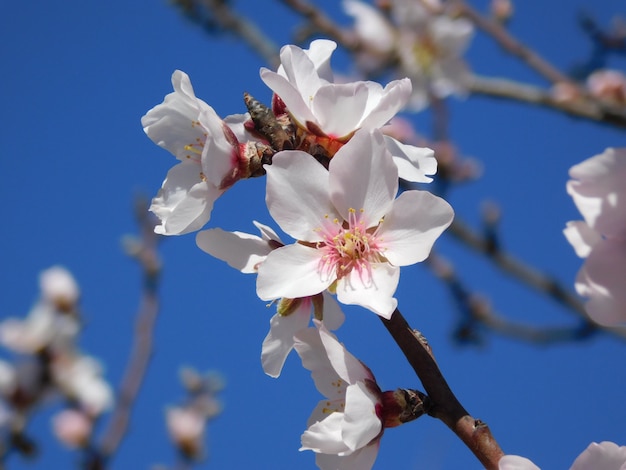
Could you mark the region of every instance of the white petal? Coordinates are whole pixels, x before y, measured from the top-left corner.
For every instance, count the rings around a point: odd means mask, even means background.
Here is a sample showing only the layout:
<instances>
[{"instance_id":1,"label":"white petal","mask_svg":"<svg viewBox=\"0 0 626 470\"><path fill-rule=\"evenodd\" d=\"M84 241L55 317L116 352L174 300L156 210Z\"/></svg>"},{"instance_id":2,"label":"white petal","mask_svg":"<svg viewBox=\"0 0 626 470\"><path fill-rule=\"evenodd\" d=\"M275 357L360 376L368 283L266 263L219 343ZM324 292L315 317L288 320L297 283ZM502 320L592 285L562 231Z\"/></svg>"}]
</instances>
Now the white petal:
<instances>
[{"instance_id":1,"label":"white petal","mask_svg":"<svg viewBox=\"0 0 626 470\"><path fill-rule=\"evenodd\" d=\"M454 216L454 211L446 201L426 191L411 190L403 193L395 200L390 212L386 215L378 234L386 250L384 254L388 261L397 266L404 266L420 262L427 258L435 241L450 224Z\"/></svg>"},{"instance_id":2,"label":"white petal","mask_svg":"<svg viewBox=\"0 0 626 470\"><path fill-rule=\"evenodd\" d=\"M323 304L323 322L324 326L330 330L335 330L339 328L343 323L345 319L345 315L343 313L339 304L332 295L325 291L323 293L324 306Z\"/></svg>"},{"instance_id":3,"label":"white petal","mask_svg":"<svg viewBox=\"0 0 626 470\"><path fill-rule=\"evenodd\" d=\"M626 322L626 277L623 270L626 265L626 243L610 240L603 240L594 246L577 278L575 286L580 295L589 297L586 307L587 312L592 319L602 325L613 326Z\"/></svg>"},{"instance_id":4,"label":"white petal","mask_svg":"<svg viewBox=\"0 0 626 470\"><path fill-rule=\"evenodd\" d=\"M339 400L343 402L345 398L345 390L348 384L346 381L342 381L330 362L325 346L322 342L318 328L310 328L300 331L294 335L294 347L301 359L303 367L310 371L316 387L328 400L324 400L320 403L325 403L329 400L332 402ZM327 409L331 404L326 404Z\"/></svg>"},{"instance_id":5,"label":"white petal","mask_svg":"<svg viewBox=\"0 0 626 470\"><path fill-rule=\"evenodd\" d=\"M270 319L270 330L263 343L262 349L261 360L264 372L271 377L278 377L289 353L294 348L294 335L299 331L307 328L311 314L310 300L307 302L303 301L299 308L287 316L276 314Z\"/></svg>"},{"instance_id":6,"label":"white petal","mask_svg":"<svg viewBox=\"0 0 626 470\"><path fill-rule=\"evenodd\" d=\"M257 295L264 300L272 300L284 297L289 298L298 298L311 296L325 290L334 280L333 276L322 276L319 271L321 257L323 253L319 250L298 244L294 244L276 249L269 254L266 259L259 267L257 281Z\"/></svg>"},{"instance_id":7,"label":"white petal","mask_svg":"<svg viewBox=\"0 0 626 470\"><path fill-rule=\"evenodd\" d=\"M225 262L230 266L244 273L255 273L259 265L272 250L268 243L257 236L240 232L228 232L217 228L199 232L196 236L196 242L199 248L211 255Z\"/></svg>"},{"instance_id":8,"label":"white petal","mask_svg":"<svg viewBox=\"0 0 626 470\"><path fill-rule=\"evenodd\" d=\"M520 456L512 455L505 455L498 461L499 470L541 470L533 462L526 458Z\"/></svg>"},{"instance_id":9,"label":"white petal","mask_svg":"<svg viewBox=\"0 0 626 470\"><path fill-rule=\"evenodd\" d=\"M566 223L566 227L563 232L568 241L573 247L577 255L582 258L586 258L592 250L593 246L602 240L601 235L593 229L584 221L571 221Z\"/></svg>"},{"instance_id":10,"label":"white petal","mask_svg":"<svg viewBox=\"0 0 626 470\"><path fill-rule=\"evenodd\" d=\"M151 109L142 119L142 125L147 135L158 145L168 150L183 162L188 158L198 158L199 154L192 152L185 147L191 145L199 152L203 147L205 130L197 124L201 110L208 108L207 104L195 97L189 78L185 73L178 70L172 76L172 84L175 91L167 95L162 103Z\"/></svg>"},{"instance_id":11,"label":"white petal","mask_svg":"<svg viewBox=\"0 0 626 470\"><path fill-rule=\"evenodd\" d=\"M217 187L224 188L224 181L229 179L232 183L233 176L238 169L238 150L233 143L228 141L225 135L225 130L226 125L211 107L202 111L199 120L206 130L206 142L203 149L201 157L202 167L204 174L209 183ZM226 132L232 132L229 128Z\"/></svg>"},{"instance_id":12,"label":"white petal","mask_svg":"<svg viewBox=\"0 0 626 470\"><path fill-rule=\"evenodd\" d=\"M331 161L329 170L330 176L330 199L345 221L350 219L350 210L356 210L356 217L363 221L366 227L376 226L390 208L398 188L398 173L395 165L387 152L382 134L378 131L371 132L365 131L358 131L351 140L338 151Z\"/></svg>"},{"instance_id":13,"label":"white petal","mask_svg":"<svg viewBox=\"0 0 626 470\"><path fill-rule=\"evenodd\" d=\"M323 420L311 425L303 434L301 438L302 447L299 450L312 450L316 452L331 454L336 454L341 452L345 452L350 450L342 440L341 431L341 427L343 423L343 413L332 413Z\"/></svg>"},{"instance_id":14,"label":"white petal","mask_svg":"<svg viewBox=\"0 0 626 470\"><path fill-rule=\"evenodd\" d=\"M623 468L626 463L626 446L619 446L612 442L605 441L600 443L591 443L584 452L579 455L569 470L619 470Z\"/></svg>"},{"instance_id":15,"label":"white petal","mask_svg":"<svg viewBox=\"0 0 626 470\"><path fill-rule=\"evenodd\" d=\"M161 189L153 200L150 209L161 221L161 225L155 228L156 233L167 235L175 235L187 233L197 230L209 221L211 212L214 202L223 192L201 180L198 165L190 161L183 161L170 169Z\"/></svg>"},{"instance_id":16,"label":"white petal","mask_svg":"<svg viewBox=\"0 0 626 470\"><path fill-rule=\"evenodd\" d=\"M437 161L434 155L434 151L428 148L417 147L412 145L405 145L393 138L385 135L385 142L387 149L391 154L395 163L398 168L398 176L402 179L413 182L428 183L433 179L425 175L434 175L437 170Z\"/></svg>"},{"instance_id":17,"label":"white petal","mask_svg":"<svg viewBox=\"0 0 626 470\"><path fill-rule=\"evenodd\" d=\"M309 154L299 151L283 151L274 155L272 165L264 165L267 172L267 185L266 202L271 215L284 231L296 239L307 241L318 241L322 239L317 231L327 221L338 217L329 199L329 191L328 172Z\"/></svg>"},{"instance_id":18,"label":"white petal","mask_svg":"<svg viewBox=\"0 0 626 470\"><path fill-rule=\"evenodd\" d=\"M333 41L325 39L318 39L311 42L309 49L304 51L314 65L318 75L322 79L328 82L333 82L333 74L330 65L331 56L338 45Z\"/></svg>"},{"instance_id":19,"label":"white petal","mask_svg":"<svg viewBox=\"0 0 626 470\"><path fill-rule=\"evenodd\" d=\"M349 384L354 384L360 381L369 380L375 381L374 376L368 368L350 353L346 349L343 344L339 343L335 335L329 332L323 325L316 322L319 328L319 335L329 361L336 372L343 380Z\"/></svg>"},{"instance_id":20,"label":"white petal","mask_svg":"<svg viewBox=\"0 0 626 470\"><path fill-rule=\"evenodd\" d=\"M270 227L266 225L260 223L254 220L253 223L261 233L262 239L266 241L272 241L277 242L281 245L284 245L281 240L277 233Z\"/></svg>"},{"instance_id":21,"label":"white petal","mask_svg":"<svg viewBox=\"0 0 626 470\"><path fill-rule=\"evenodd\" d=\"M306 121L316 122L316 119L309 107L308 101L308 97L303 97L298 89L293 86L286 78L265 68L261 68L260 76L266 85L277 95L283 100L293 118L303 127L306 127Z\"/></svg>"},{"instance_id":22,"label":"white petal","mask_svg":"<svg viewBox=\"0 0 626 470\"><path fill-rule=\"evenodd\" d=\"M346 391L346 402L344 414L344 422L342 430L342 436L344 441L350 449L355 450L364 447L380 434L382 427L382 423L376 412L376 405L380 402L380 397L369 391L363 382L359 382L349 386Z\"/></svg>"},{"instance_id":23,"label":"white petal","mask_svg":"<svg viewBox=\"0 0 626 470\"><path fill-rule=\"evenodd\" d=\"M395 80L386 85L384 89L378 84L374 82L368 82L370 85L370 95L369 104L375 103L373 108L368 109L368 113L361 123L359 128L372 130L381 128L389 122L407 103L411 94L412 86L411 82L407 77L400 80Z\"/></svg>"},{"instance_id":24,"label":"white petal","mask_svg":"<svg viewBox=\"0 0 626 470\"><path fill-rule=\"evenodd\" d=\"M340 455L317 454L316 459L317 466L322 470L371 470L377 457L380 441L376 441L371 444L347 455Z\"/></svg>"},{"instance_id":25,"label":"white petal","mask_svg":"<svg viewBox=\"0 0 626 470\"><path fill-rule=\"evenodd\" d=\"M397 306L397 300L393 297L399 281L400 269L387 263L380 263L371 265L371 275L366 278L361 277L354 269L348 276L341 278L338 282L336 292L339 301L345 304L353 304L360 305L387 319L389 319Z\"/></svg>"},{"instance_id":26,"label":"white petal","mask_svg":"<svg viewBox=\"0 0 626 470\"><path fill-rule=\"evenodd\" d=\"M589 225L605 236L626 237L626 149L608 149L603 153L586 160L570 169L570 176L575 179L568 182L567 191L573 198L579 210Z\"/></svg>"},{"instance_id":27,"label":"white petal","mask_svg":"<svg viewBox=\"0 0 626 470\"><path fill-rule=\"evenodd\" d=\"M343 138L359 128L360 123L366 113L369 95L369 91L366 82L352 82L345 84L329 84L321 87L313 97L312 110L322 130L328 135L335 138Z\"/></svg>"}]
</instances>

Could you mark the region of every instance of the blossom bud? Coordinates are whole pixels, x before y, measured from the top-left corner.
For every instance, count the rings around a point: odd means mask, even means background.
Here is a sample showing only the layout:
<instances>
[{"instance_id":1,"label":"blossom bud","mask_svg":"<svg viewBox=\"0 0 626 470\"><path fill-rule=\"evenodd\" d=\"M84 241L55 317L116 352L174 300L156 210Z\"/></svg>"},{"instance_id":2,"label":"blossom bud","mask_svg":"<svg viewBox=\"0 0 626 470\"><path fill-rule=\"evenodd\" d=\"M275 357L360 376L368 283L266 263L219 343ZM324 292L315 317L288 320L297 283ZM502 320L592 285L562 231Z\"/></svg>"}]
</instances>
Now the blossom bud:
<instances>
[{"instance_id":1,"label":"blossom bud","mask_svg":"<svg viewBox=\"0 0 626 470\"><path fill-rule=\"evenodd\" d=\"M166 424L171 438L183 454L188 457L196 459L200 457L202 452L202 441L205 425L204 417L195 411L191 409L172 407L166 410Z\"/></svg>"},{"instance_id":2,"label":"blossom bud","mask_svg":"<svg viewBox=\"0 0 626 470\"><path fill-rule=\"evenodd\" d=\"M92 430L92 421L85 413L72 409L67 409L55 415L52 419L52 425L55 436L65 445L70 448L81 448L87 443Z\"/></svg>"},{"instance_id":3,"label":"blossom bud","mask_svg":"<svg viewBox=\"0 0 626 470\"><path fill-rule=\"evenodd\" d=\"M54 266L40 273L40 286L42 293L42 297L56 306L59 310L68 312L74 309L78 300L80 293L79 288L71 273L61 266Z\"/></svg>"},{"instance_id":4,"label":"blossom bud","mask_svg":"<svg viewBox=\"0 0 626 470\"><path fill-rule=\"evenodd\" d=\"M510 20L513 15L514 10L513 5L511 0L492 0L491 5L491 13L494 19L500 22L505 23Z\"/></svg>"}]
</instances>

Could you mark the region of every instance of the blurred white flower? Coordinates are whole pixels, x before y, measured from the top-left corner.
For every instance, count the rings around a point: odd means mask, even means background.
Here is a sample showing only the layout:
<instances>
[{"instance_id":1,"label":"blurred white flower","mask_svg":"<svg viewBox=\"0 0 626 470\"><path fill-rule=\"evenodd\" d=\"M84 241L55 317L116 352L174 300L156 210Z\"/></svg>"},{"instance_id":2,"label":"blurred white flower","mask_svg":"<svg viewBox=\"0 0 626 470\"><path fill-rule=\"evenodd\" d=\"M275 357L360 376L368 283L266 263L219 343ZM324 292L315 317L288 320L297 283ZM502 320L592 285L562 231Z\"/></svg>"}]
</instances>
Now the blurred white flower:
<instances>
[{"instance_id":1,"label":"blurred white flower","mask_svg":"<svg viewBox=\"0 0 626 470\"><path fill-rule=\"evenodd\" d=\"M113 392L110 386L102 376L102 368L99 362L92 357L77 354L62 357L52 363L53 381L68 396L78 401L82 409L90 415L96 417L113 406Z\"/></svg>"},{"instance_id":2,"label":"blurred white flower","mask_svg":"<svg viewBox=\"0 0 626 470\"><path fill-rule=\"evenodd\" d=\"M591 443L576 459L569 470L626 470L626 446L618 446L612 442L605 441L600 443ZM540 468L527 458L513 455L505 455L499 462L499 470L540 470Z\"/></svg>"},{"instance_id":3,"label":"blurred white flower","mask_svg":"<svg viewBox=\"0 0 626 470\"><path fill-rule=\"evenodd\" d=\"M619 149L609 148L602 153L570 168L570 175L573 179L567 182L567 191L572 197L585 220L568 222L564 234L579 256L587 259L578 274L575 285L579 294L589 299L586 305L587 312L592 319L602 325L615 325L626 321L626 148Z\"/></svg>"},{"instance_id":4,"label":"blurred white flower","mask_svg":"<svg viewBox=\"0 0 626 470\"><path fill-rule=\"evenodd\" d=\"M78 301L80 295L80 291L77 282L68 270L60 266L54 266L40 273L40 286L42 298L59 307L74 307Z\"/></svg>"},{"instance_id":5,"label":"blurred white flower","mask_svg":"<svg viewBox=\"0 0 626 470\"><path fill-rule=\"evenodd\" d=\"M205 430L206 418L193 408L173 407L166 408L166 423L168 431L172 440L183 453L189 457L195 458L199 458L203 452L204 445L203 443Z\"/></svg>"}]
</instances>

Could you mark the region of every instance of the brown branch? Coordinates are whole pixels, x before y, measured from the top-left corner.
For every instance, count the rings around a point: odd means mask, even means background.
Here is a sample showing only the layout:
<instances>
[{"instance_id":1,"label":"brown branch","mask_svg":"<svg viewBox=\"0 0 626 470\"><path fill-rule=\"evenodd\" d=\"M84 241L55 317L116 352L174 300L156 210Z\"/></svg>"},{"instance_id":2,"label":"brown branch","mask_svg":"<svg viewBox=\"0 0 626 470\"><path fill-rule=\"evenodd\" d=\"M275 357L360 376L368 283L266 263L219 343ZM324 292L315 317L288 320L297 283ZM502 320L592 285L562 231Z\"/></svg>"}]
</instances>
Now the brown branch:
<instances>
[{"instance_id":1,"label":"brown branch","mask_svg":"<svg viewBox=\"0 0 626 470\"><path fill-rule=\"evenodd\" d=\"M104 462L114 455L126 434L129 425L132 409L138 395L152 355L154 326L159 312L158 291L158 285L161 268L156 249L158 237L154 232L154 222L147 210L147 203L137 203L137 217L142 230L142 239L140 243L131 242L127 248L130 255L137 259L143 271L143 291L141 303L137 315L134 346L119 391L114 411L106 429L103 434L94 457L98 462L91 462L100 465L89 468L104 468Z\"/></svg>"},{"instance_id":2,"label":"brown branch","mask_svg":"<svg viewBox=\"0 0 626 470\"><path fill-rule=\"evenodd\" d=\"M557 83L562 82L571 83L571 79L563 74L538 54L515 38L498 22L494 21L483 16L470 6L466 1L460 0L454 0L451 2L454 6L457 13L464 16L489 35L507 52L523 61L542 76L553 83Z\"/></svg>"},{"instance_id":3,"label":"brown branch","mask_svg":"<svg viewBox=\"0 0 626 470\"><path fill-rule=\"evenodd\" d=\"M429 415L441 420L457 435L474 454L487 470L497 470L499 460L504 454L485 423L472 417L464 408L451 390L435 361L430 348L420 333L411 329L400 311L396 309L389 321L380 317L383 323L402 351L422 383L430 399L432 404L428 411Z\"/></svg>"},{"instance_id":4,"label":"brown branch","mask_svg":"<svg viewBox=\"0 0 626 470\"><path fill-rule=\"evenodd\" d=\"M475 94L480 94L491 97L519 101L556 110L577 118L582 118L613 125L622 128L626 128L626 108L599 102L589 97L582 96L578 99L568 102L558 101L552 93L541 88L505 79L474 76L469 86L469 91Z\"/></svg>"}]
</instances>

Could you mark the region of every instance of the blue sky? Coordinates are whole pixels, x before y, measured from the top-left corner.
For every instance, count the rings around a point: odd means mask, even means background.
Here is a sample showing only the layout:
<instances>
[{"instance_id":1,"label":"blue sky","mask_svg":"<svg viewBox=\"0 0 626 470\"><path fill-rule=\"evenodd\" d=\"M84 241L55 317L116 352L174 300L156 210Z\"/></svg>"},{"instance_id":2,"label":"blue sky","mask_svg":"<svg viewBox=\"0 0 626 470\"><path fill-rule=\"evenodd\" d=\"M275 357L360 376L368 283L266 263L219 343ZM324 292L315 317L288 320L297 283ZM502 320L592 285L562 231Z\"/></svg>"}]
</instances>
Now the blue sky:
<instances>
[{"instance_id":1,"label":"blue sky","mask_svg":"<svg viewBox=\"0 0 626 470\"><path fill-rule=\"evenodd\" d=\"M102 359L110 382L119 383L130 348L140 283L138 268L120 249L120 236L135 231L131 203L136 194L154 195L175 159L148 140L140 125L141 116L171 91L170 77L175 68L189 73L197 94L223 116L244 111L242 95L245 90L267 103L271 95L257 75L263 62L235 39L210 37L183 18L164 1L106 2L67 0L63 2L0 2L0 55L2 62L0 122L0 198L3 202L4 228L0 233L0 318L25 315L37 295L37 273L56 263L72 270L82 288L86 323L81 343L86 352ZM154 357L127 438L114 462L115 469L138 469L175 461L163 422L163 407L184 398L177 372L180 365L219 370L226 379L223 414L209 427L210 468L315 469L313 454L297 451L308 416L320 397L296 356L290 357L280 379L265 377L260 366L260 350L272 312L255 296L253 276L244 276L200 251L191 235L169 238L163 242L162 312L156 329ZM405 268L397 294L401 309L413 327L421 329L433 347L440 366L463 405L476 417L486 421L506 452L528 456L544 469L566 468L591 441L612 440L623 445L626 416L623 394L626 383L623 362L626 343L607 337L595 337L583 343L543 348L494 337L482 348L459 347L449 339L457 313L443 286L422 266ZM566 222L579 217L564 189L569 167L611 146L626 146L626 133L519 104L472 98L451 101L451 137L464 153L479 158L485 171L479 181L455 189L448 199L459 216L476 225L483 200L496 200L502 208L501 238L507 250L571 286L581 263L561 233ZM511 30L562 69L586 58L591 46L575 24L575 13L582 7L606 25L622 5L618 1L556 0L545 2L519 2ZM560 307L512 281L446 235L436 244L472 290L487 295L496 309L513 319L548 325L572 324L574 317ZM469 452L441 422L426 417L385 433L376 468L439 469L480 468ZM383 389L419 387L418 381L373 313L346 307L347 320L338 338L372 369ZM230 230L253 231L252 220L271 223L263 203L264 180L240 183L217 202L210 225ZM50 437L51 404L41 409L30 425L31 434L41 442L42 456L32 464L11 457L9 469L69 468L78 458ZM540 85L542 81L479 34L470 47L468 59L477 73L508 76ZM236 4L266 27L277 44L287 43L298 21L276 2L241 1ZM429 115L416 116L417 128L428 134ZM339 55L333 66L338 73L351 71ZM338 13L336 1L318 3ZM617 60L611 65L625 70L626 62Z\"/></svg>"}]
</instances>

